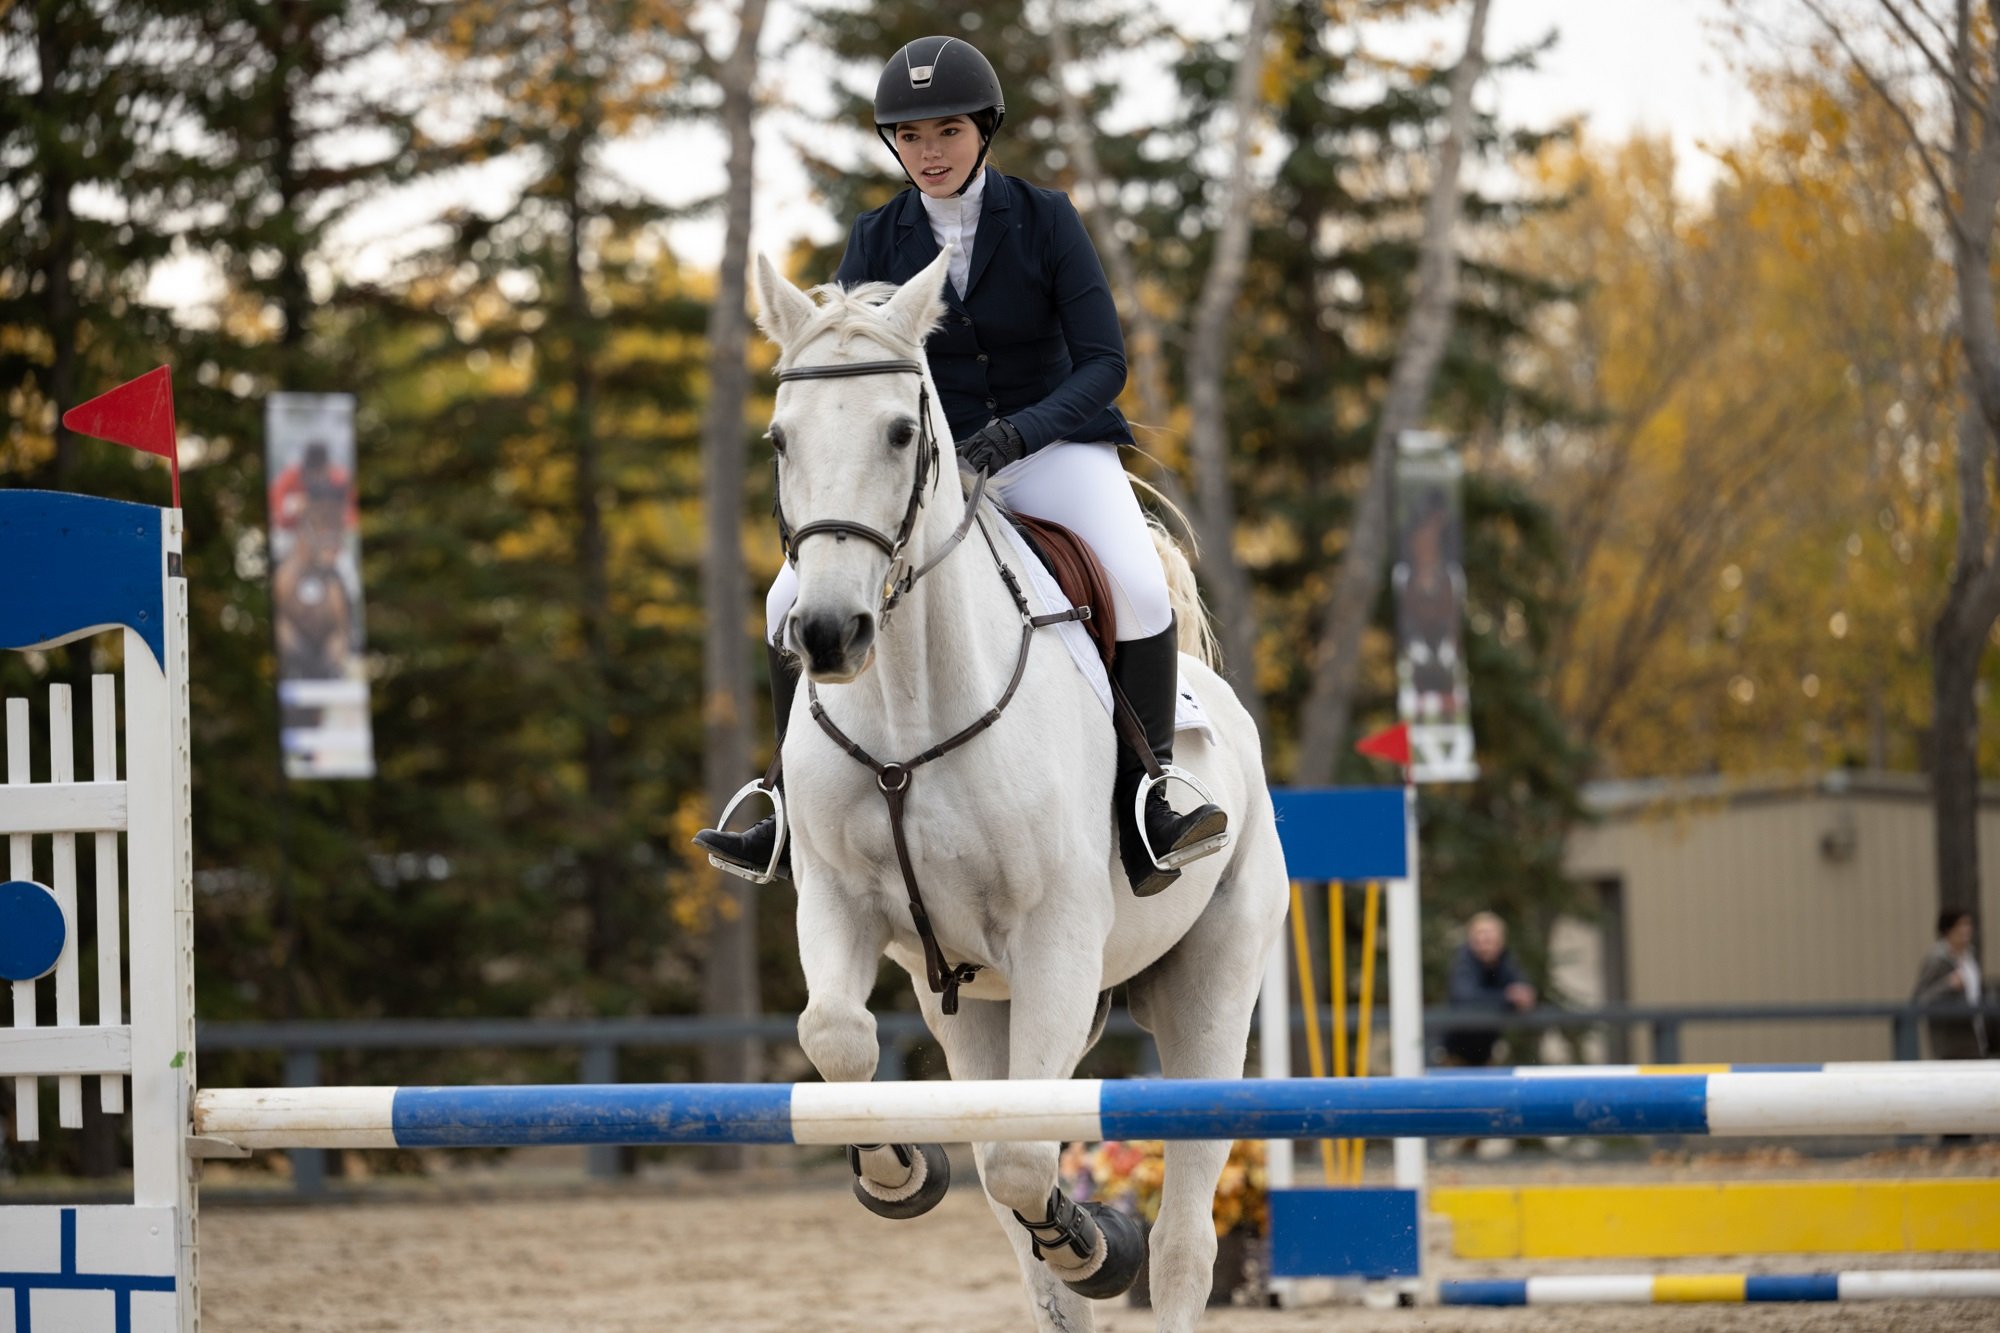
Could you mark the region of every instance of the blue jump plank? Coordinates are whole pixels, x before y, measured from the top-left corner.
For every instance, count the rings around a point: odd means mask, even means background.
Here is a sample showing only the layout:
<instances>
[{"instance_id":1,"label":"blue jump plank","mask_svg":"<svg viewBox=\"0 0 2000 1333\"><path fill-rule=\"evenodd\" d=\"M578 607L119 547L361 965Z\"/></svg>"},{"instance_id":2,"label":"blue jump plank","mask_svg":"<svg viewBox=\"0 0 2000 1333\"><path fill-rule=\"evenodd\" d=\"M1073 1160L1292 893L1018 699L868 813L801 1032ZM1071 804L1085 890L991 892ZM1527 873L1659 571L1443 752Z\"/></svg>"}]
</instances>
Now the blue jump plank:
<instances>
[{"instance_id":1,"label":"blue jump plank","mask_svg":"<svg viewBox=\"0 0 2000 1333\"><path fill-rule=\"evenodd\" d=\"M28 490L0 490L0 648L16 649L56 644L115 626L132 629L146 641L158 662L165 664L165 628L162 511L154 507L82 495Z\"/></svg>"}]
</instances>

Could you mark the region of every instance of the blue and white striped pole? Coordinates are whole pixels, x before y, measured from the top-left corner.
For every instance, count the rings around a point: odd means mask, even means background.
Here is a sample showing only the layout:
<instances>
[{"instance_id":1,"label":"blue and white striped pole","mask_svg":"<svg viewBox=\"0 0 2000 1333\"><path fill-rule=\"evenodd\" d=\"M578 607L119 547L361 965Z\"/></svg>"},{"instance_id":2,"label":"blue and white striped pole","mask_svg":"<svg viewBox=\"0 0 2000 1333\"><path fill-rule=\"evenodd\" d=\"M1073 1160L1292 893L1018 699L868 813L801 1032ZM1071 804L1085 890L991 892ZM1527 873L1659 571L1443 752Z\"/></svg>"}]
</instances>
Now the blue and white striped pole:
<instances>
[{"instance_id":1,"label":"blue and white striped pole","mask_svg":"<svg viewBox=\"0 0 2000 1333\"><path fill-rule=\"evenodd\" d=\"M1783 1303L1919 1299L2000 1298L2000 1270L1941 1270L1861 1271L1783 1275L1712 1274L1617 1275L1566 1275L1514 1279L1450 1280L1439 1283L1439 1304L1503 1306L1565 1304Z\"/></svg>"},{"instance_id":2,"label":"blue and white striped pole","mask_svg":"<svg viewBox=\"0 0 2000 1333\"><path fill-rule=\"evenodd\" d=\"M1252 1080L1095 1080L763 1085L569 1085L502 1087L204 1090L194 1100L195 1133L252 1148L347 1147L495 1147L561 1144L797 1143L1449 1137L1685 1135L1750 1136L1963 1133L2000 1133L2000 1070L1965 1072L1933 1066L1860 1073L1739 1073L1679 1076L1536 1079L1498 1077Z\"/></svg>"}]
</instances>

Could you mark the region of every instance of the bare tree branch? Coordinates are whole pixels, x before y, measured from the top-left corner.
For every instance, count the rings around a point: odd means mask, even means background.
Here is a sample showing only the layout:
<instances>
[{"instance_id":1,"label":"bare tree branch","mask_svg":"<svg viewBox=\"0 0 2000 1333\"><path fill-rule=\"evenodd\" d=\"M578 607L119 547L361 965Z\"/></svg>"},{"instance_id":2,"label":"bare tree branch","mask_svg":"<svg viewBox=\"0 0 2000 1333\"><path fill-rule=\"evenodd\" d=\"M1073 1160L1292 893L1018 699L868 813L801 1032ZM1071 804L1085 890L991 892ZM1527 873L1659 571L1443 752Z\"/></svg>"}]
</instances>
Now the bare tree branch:
<instances>
[{"instance_id":1,"label":"bare tree branch","mask_svg":"<svg viewBox=\"0 0 2000 1333\"><path fill-rule=\"evenodd\" d=\"M1901 6L1894 0L1877 0L1878 5L1905 36L1935 74L1955 91L1956 96L1978 105L1984 105L1975 87L1961 76L1945 58L1932 50L1922 34L1918 33Z\"/></svg>"},{"instance_id":2,"label":"bare tree branch","mask_svg":"<svg viewBox=\"0 0 2000 1333\"><path fill-rule=\"evenodd\" d=\"M1908 110L1891 91L1885 82L1855 48L1843 30L1816 0L1798 0L1818 20L1901 126L1922 167L1937 193L1941 204L1941 214L1955 233L1961 230L1959 221L1949 206L1951 194L1944 175L1934 160L1934 150L1919 130Z\"/></svg>"}]
</instances>

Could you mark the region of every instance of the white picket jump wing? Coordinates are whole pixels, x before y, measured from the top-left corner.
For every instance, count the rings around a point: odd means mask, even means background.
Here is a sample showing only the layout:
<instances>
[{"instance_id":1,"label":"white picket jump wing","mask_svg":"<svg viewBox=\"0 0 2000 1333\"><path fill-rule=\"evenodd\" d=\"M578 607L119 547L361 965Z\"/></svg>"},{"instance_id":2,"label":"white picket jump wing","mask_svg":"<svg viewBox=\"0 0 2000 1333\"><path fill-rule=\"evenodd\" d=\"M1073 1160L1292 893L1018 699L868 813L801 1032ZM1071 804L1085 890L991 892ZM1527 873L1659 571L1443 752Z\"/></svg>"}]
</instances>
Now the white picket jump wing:
<instances>
[{"instance_id":1,"label":"white picket jump wing","mask_svg":"<svg viewBox=\"0 0 2000 1333\"><path fill-rule=\"evenodd\" d=\"M127 792L123 782L57 782L0 788L0 833L17 836L59 833L116 833L127 828ZM22 706L22 726L26 728L26 700L9 700Z\"/></svg>"},{"instance_id":2,"label":"white picket jump wing","mask_svg":"<svg viewBox=\"0 0 2000 1333\"><path fill-rule=\"evenodd\" d=\"M33 799L33 793L25 785L31 781L29 705L26 698L9 698L6 702L7 786L0 789L6 801L18 806ZM39 1098L37 1078L25 1075L16 1080L15 1133L19 1142L31 1142L39 1139ZM34 1029L38 1024L37 985L33 980L13 983L13 1027ZM9 839L10 879L34 880L33 839L27 831L15 831Z\"/></svg>"}]
</instances>

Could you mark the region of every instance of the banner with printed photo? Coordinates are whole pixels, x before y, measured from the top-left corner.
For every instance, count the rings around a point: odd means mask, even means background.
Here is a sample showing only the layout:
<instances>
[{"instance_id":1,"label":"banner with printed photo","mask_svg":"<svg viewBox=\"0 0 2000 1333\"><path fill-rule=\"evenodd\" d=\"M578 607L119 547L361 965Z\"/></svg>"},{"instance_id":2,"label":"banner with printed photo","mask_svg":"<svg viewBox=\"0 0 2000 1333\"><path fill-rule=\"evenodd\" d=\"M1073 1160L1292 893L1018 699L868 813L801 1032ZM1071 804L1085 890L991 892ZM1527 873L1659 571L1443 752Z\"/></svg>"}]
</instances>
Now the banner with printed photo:
<instances>
[{"instance_id":1,"label":"banner with printed photo","mask_svg":"<svg viewBox=\"0 0 2000 1333\"><path fill-rule=\"evenodd\" d=\"M1441 435L1406 430L1399 439L1396 495L1397 543L1392 578L1396 595L1398 706L1400 718L1410 724L1411 777L1418 782L1469 781L1476 777L1467 672L1460 637L1465 591L1461 505L1462 463Z\"/></svg>"},{"instance_id":2,"label":"banner with printed photo","mask_svg":"<svg viewBox=\"0 0 2000 1333\"><path fill-rule=\"evenodd\" d=\"M282 747L287 778L368 778L374 775L369 689L365 669L352 395L275 393L267 399L267 484L271 591L277 650Z\"/></svg>"}]
</instances>

